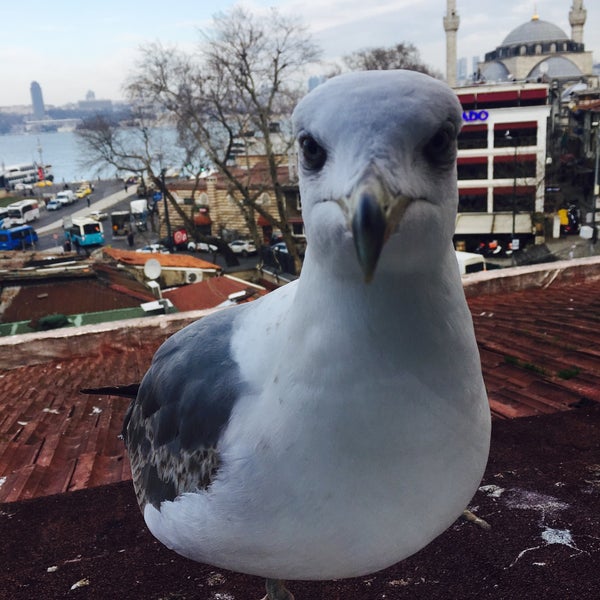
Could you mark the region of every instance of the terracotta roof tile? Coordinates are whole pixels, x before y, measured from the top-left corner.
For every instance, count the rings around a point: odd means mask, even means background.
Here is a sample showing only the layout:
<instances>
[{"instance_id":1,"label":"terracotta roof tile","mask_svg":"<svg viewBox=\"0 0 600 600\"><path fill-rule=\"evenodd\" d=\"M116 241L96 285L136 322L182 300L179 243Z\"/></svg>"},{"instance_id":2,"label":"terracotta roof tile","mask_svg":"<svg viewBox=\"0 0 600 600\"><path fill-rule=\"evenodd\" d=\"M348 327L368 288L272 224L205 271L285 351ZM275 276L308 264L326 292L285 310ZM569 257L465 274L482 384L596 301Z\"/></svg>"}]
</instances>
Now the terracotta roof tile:
<instances>
[{"instance_id":1,"label":"terracotta roof tile","mask_svg":"<svg viewBox=\"0 0 600 600\"><path fill-rule=\"evenodd\" d=\"M216 307L226 301L231 294L248 291L246 300L253 300L265 294L266 290L260 286L256 286L244 281L226 275L221 277L212 277L198 283L184 286L171 290L163 292L163 297L169 299L179 311L200 310Z\"/></svg>"},{"instance_id":2,"label":"terracotta roof tile","mask_svg":"<svg viewBox=\"0 0 600 600\"><path fill-rule=\"evenodd\" d=\"M62 360L48 360L39 365L0 371L0 487L0 502L95 486L127 479L131 476L123 445L118 436L128 403L126 399L102 396L84 396L78 393L80 388L116 382L123 383L140 380L162 338L150 336L142 330L152 320L145 320L129 335L108 334L83 356L74 355ZM570 410L575 407L600 402L600 339L596 332L600 321L600 281L574 280L567 285L473 296L468 298L473 317L490 404L495 419L507 419ZM204 282L212 293L226 295L230 293L225 277ZM193 293L198 284L183 289L183 295Z\"/></svg>"},{"instance_id":3,"label":"terracotta roof tile","mask_svg":"<svg viewBox=\"0 0 600 600\"><path fill-rule=\"evenodd\" d=\"M103 254L123 263L138 266L142 266L151 258L158 260L163 267L195 268L202 269L221 270L220 266L198 258L185 254L179 254L145 253L105 247L103 250Z\"/></svg>"}]
</instances>

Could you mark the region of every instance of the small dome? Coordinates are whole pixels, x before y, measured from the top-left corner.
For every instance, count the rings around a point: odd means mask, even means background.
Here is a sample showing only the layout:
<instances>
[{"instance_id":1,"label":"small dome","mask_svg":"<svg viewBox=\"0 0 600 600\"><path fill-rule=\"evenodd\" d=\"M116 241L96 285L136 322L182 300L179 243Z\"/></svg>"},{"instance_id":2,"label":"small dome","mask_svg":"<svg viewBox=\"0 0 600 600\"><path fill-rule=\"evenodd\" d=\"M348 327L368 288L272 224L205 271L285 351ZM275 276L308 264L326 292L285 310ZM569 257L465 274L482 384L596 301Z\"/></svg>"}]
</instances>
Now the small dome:
<instances>
[{"instance_id":1,"label":"small dome","mask_svg":"<svg viewBox=\"0 0 600 600\"><path fill-rule=\"evenodd\" d=\"M581 71L573 62L562 56L553 56L539 63L532 70L529 74L528 79L535 79L544 76L551 79L569 78L569 79L582 77L583 75Z\"/></svg>"},{"instance_id":2,"label":"small dome","mask_svg":"<svg viewBox=\"0 0 600 600\"><path fill-rule=\"evenodd\" d=\"M516 28L508 34L500 46L510 46L540 42L563 41L567 41L570 39L561 28L553 24L534 17L528 22L523 24Z\"/></svg>"},{"instance_id":3,"label":"small dome","mask_svg":"<svg viewBox=\"0 0 600 600\"><path fill-rule=\"evenodd\" d=\"M505 65L498 61L494 61L484 66L481 73L482 77L488 82L494 82L509 81L509 72Z\"/></svg>"}]
</instances>

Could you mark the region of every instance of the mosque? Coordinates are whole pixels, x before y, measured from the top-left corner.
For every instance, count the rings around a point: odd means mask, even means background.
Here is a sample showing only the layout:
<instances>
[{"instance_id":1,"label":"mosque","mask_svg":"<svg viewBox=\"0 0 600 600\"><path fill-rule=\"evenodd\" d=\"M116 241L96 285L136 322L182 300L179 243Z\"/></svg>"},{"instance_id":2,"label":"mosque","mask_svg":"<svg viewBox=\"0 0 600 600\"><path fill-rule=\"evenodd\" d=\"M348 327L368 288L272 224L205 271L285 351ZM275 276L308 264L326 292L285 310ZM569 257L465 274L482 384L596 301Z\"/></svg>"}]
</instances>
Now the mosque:
<instances>
[{"instance_id":1,"label":"mosque","mask_svg":"<svg viewBox=\"0 0 600 600\"><path fill-rule=\"evenodd\" d=\"M455 244L472 251L486 236L500 239L516 248L534 241L540 245L549 236L559 235L556 219L557 210L565 203L591 204L589 184L567 188L553 184L553 168L558 166L567 150L558 148L559 141L578 137L570 125L574 102L581 93L597 93L598 79L594 73L592 53L585 50L583 39L586 11L581 0L574 0L568 17L572 28L570 37L559 27L534 15L531 20L511 30L498 47L486 53L484 61L478 63L476 76L469 82L457 82L456 40L460 21L456 8L456 0L447 0L447 13L445 18L447 69L446 80L455 90L463 108L463 127L459 138L457 162L459 197L459 212L456 225ZM580 138L586 138L589 151L592 133L589 124Z\"/></svg>"},{"instance_id":2,"label":"mosque","mask_svg":"<svg viewBox=\"0 0 600 600\"><path fill-rule=\"evenodd\" d=\"M570 37L557 25L543 20L536 14L527 22L520 25L508 33L500 45L493 50L486 53L484 61L479 63L476 78L478 82L495 83L505 83L513 81L574 81L593 76L593 57L591 52L586 51L583 40L586 12L582 0L573 0L569 16L571 31ZM456 39L460 21L456 8L456 0L447 0L447 14L444 20L447 45L447 81L453 87L457 85L456 70Z\"/></svg>"}]
</instances>

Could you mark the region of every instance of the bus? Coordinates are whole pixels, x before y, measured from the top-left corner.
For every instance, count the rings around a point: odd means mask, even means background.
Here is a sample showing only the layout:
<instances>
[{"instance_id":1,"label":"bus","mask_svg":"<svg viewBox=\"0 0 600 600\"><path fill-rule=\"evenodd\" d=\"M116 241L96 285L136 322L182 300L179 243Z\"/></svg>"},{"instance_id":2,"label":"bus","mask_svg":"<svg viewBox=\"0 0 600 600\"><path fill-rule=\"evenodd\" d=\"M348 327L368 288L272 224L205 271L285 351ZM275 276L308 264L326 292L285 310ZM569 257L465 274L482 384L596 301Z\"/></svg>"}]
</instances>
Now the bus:
<instances>
[{"instance_id":1,"label":"bus","mask_svg":"<svg viewBox=\"0 0 600 600\"><path fill-rule=\"evenodd\" d=\"M35 245L38 240L38 236L34 229L28 225L22 225L17 227L0 230L0 250L25 250L26 247Z\"/></svg>"},{"instance_id":2,"label":"bus","mask_svg":"<svg viewBox=\"0 0 600 600\"><path fill-rule=\"evenodd\" d=\"M40 216L39 204L37 200L30 199L28 200L23 200L7 205L8 214L7 218L11 226L22 225L37 220Z\"/></svg>"},{"instance_id":3,"label":"bus","mask_svg":"<svg viewBox=\"0 0 600 600\"><path fill-rule=\"evenodd\" d=\"M102 224L94 219L88 218L67 218L63 220L63 226L65 230L65 237L73 249L77 250L80 248L87 249L102 246L105 241Z\"/></svg>"}]
</instances>

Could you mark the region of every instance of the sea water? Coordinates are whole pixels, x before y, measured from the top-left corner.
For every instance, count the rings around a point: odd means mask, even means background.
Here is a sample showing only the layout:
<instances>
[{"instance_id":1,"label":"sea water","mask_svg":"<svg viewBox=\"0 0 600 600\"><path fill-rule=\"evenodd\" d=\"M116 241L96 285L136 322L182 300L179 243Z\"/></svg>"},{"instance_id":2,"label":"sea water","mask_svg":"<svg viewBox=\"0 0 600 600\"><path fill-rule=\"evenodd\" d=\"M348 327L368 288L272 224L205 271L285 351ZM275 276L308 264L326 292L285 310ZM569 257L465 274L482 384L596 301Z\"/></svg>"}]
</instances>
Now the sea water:
<instances>
[{"instance_id":1,"label":"sea water","mask_svg":"<svg viewBox=\"0 0 600 600\"><path fill-rule=\"evenodd\" d=\"M85 151L78 139L77 133L71 131L53 132L12 134L0 135L0 170L11 165L33 163L51 165L51 172L54 176L54 180L59 183L66 182L89 181L119 177L115 167L106 165L101 167L88 164ZM161 150L159 155L164 156L165 166L180 166L183 161L183 151L176 149L176 132L171 129L157 130L156 141Z\"/></svg>"},{"instance_id":2,"label":"sea water","mask_svg":"<svg viewBox=\"0 0 600 600\"><path fill-rule=\"evenodd\" d=\"M0 135L0 167L33 162L41 164L51 165L51 170L56 182L73 182L85 180L96 179L100 176L104 179L110 177L115 177L115 169L103 168L99 173L97 168L86 165L75 132L66 131L64 132L56 132L13 134Z\"/></svg>"}]
</instances>

